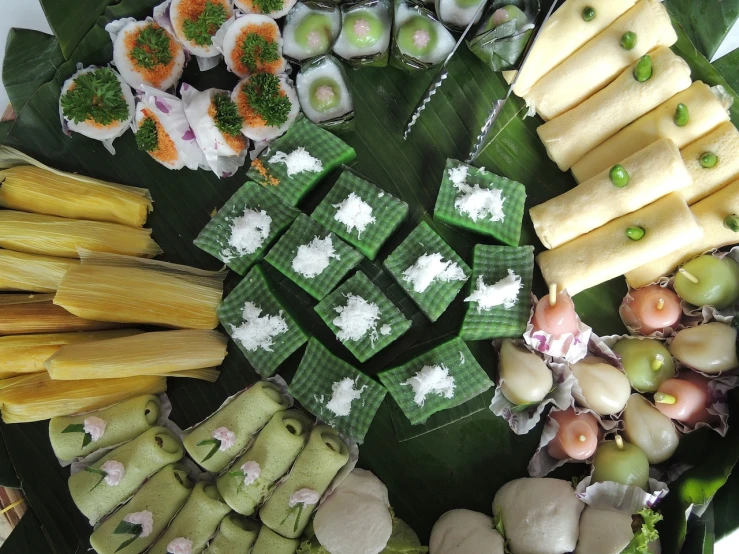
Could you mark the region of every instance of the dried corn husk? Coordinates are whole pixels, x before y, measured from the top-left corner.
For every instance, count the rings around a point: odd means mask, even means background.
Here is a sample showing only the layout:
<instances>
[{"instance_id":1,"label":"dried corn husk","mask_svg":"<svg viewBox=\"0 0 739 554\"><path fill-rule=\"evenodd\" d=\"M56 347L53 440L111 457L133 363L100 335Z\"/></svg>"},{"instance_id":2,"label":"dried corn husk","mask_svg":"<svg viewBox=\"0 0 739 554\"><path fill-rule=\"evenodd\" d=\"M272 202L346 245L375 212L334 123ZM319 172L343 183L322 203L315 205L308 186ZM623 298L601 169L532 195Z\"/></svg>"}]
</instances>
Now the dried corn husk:
<instances>
[{"instance_id":1,"label":"dried corn husk","mask_svg":"<svg viewBox=\"0 0 739 554\"><path fill-rule=\"evenodd\" d=\"M54 381L44 372L15 378L15 383L0 389L0 409L4 423L20 423L44 420L57 416L72 415L102 408L142 394L158 394L166 391L166 377L147 376L113 379L69 381Z\"/></svg>"},{"instance_id":2,"label":"dried corn husk","mask_svg":"<svg viewBox=\"0 0 739 554\"><path fill-rule=\"evenodd\" d=\"M126 323L151 324L174 328L213 329L218 325L216 309L222 298L224 271L211 272L169 263L80 250L82 264L70 269L65 275L54 299L55 304L80 317Z\"/></svg>"},{"instance_id":3,"label":"dried corn husk","mask_svg":"<svg viewBox=\"0 0 739 554\"><path fill-rule=\"evenodd\" d=\"M70 266L78 264L78 260L29 254L0 249L0 291L23 291L47 293L55 292L64 274Z\"/></svg>"},{"instance_id":4,"label":"dried corn husk","mask_svg":"<svg viewBox=\"0 0 739 554\"><path fill-rule=\"evenodd\" d=\"M162 253L161 247L151 238L151 229L138 228L112 223L70 219L53 216L28 213L10 210L0 210L0 247L27 253L72 258L78 258L77 248L82 248L97 251L145 257L150 258Z\"/></svg>"},{"instance_id":5,"label":"dried corn husk","mask_svg":"<svg viewBox=\"0 0 739 554\"><path fill-rule=\"evenodd\" d=\"M8 336L0 337L0 379L31 373L45 371L44 362L64 345L96 341L132 336L143 332L133 329L123 329L107 331L75 333L60 333Z\"/></svg>"},{"instance_id":6,"label":"dried corn husk","mask_svg":"<svg viewBox=\"0 0 739 554\"><path fill-rule=\"evenodd\" d=\"M120 328L124 325L111 322L92 321L78 317L53 303L54 294L2 294L0 298L0 336L7 335L19 335L43 333L57 333L83 331L94 331Z\"/></svg>"},{"instance_id":7,"label":"dried corn husk","mask_svg":"<svg viewBox=\"0 0 739 554\"><path fill-rule=\"evenodd\" d=\"M53 169L18 151L7 147L0 147L0 206L17 210L70 218L112 222L137 227L143 226L149 213L153 210L151 198L147 189L120 185Z\"/></svg>"}]
</instances>

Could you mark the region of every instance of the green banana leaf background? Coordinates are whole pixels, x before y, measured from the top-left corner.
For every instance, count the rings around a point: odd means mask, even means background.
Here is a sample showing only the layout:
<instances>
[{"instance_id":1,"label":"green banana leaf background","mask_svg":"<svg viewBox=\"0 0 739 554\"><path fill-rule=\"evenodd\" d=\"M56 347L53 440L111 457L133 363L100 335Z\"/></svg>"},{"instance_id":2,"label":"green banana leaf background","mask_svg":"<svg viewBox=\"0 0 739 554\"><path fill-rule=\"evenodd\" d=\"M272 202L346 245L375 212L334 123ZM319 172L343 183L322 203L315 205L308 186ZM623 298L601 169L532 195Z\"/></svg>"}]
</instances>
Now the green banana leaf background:
<instances>
[{"instance_id":1,"label":"green banana leaf background","mask_svg":"<svg viewBox=\"0 0 739 554\"><path fill-rule=\"evenodd\" d=\"M219 208L246 179L243 169L225 181L203 171L168 171L137 150L131 132L116 141L117 156L111 156L99 143L77 135L69 139L59 129L58 99L62 82L76 70L76 64L106 64L112 59L112 46L104 24L121 17L150 15L156 0L79 0L72 2L41 0L54 36L15 28L9 35L2 77L18 119L0 124L0 141L53 166L107 180L150 188L156 207L149 223L168 260L216 270L220 263L191 244L214 208ZM430 218L446 157L464 159L494 99L506 94L507 84L462 47L450 66L450 74L405 143L400 135L407 118L433 76L433 72L409 76L393 68L367 68L348 73L356 108L356 131L341 136L358 151L354 169L410 204L410 219L378 256L381 261L422 218L428 220L468 263L475 243L486 240L434 223ZM505 421L485 409L433 432L398 443L387 401L380 409L361 449L360 466L372 470L387 484L394 509L426 541L434 521L447 509L462 507L490 513L493 494L504 482L526 475L526 466L538 442L541 425L523 437L512 434ZM34 424L0 425L0 485L22 488L31 509L1 549L0 554L82 553L89 549L90 527L71 501L66 485L68 470L59 467L49 444L46 421ZM733 425L725 439L711 432L697 432L684 439L675 459L693 466L671 486L672 492L661 506L665 516L661 529L663 553L712 553L715 540L739 527L739 479L730 477L739 455L739 396L732 396ZM575 183L549 160L534 130L542 122L536 118L521 119L525 110L519 98L509 100L492 134L493 140L476 163L526 185L529 207L570 189ZM694 79L725 86L737 99L731 115L735 125L739 119L739 50L711 65L708 61L739 16L739 0L666 0L681 39L673 49L690 63ZM170 379L169 395L175 408L172 417L183 429L205 418L227 397L258 378L232 343L219 380L215 384ZM460 297L433 326L405 299L398 299L415 322L412 332L360 368L371 375L457 333L464 311ZM627 287L621 278L577 295L576 304L582 318L600 334L624 332L616 309ZM307 295L266 267L295 306L303 324L350 362L352 358L316 317ZM232 88L237 80L222 67L200 74L193 62L187 69L183 80L199 88ZM470 343L475 356L491 375L496 374L494 352L489 342ZM379 284L392 285L379 264L363 261L362 269ZM309 214L333 181L329 177L301 208ZM527 217L521 242L540 246ZM303 351L290 358L281 373L290 380ZM585 466L566 466L557 475L567 478L582 475ZM714 502L686 518L690 505L706 505L716 495ZM240 279L232 273L226 283L227 293ZM493 392L489 390L475 405L488 404ZM468 405L460 413L475 411Z\"/></svg>"}]
</instances>

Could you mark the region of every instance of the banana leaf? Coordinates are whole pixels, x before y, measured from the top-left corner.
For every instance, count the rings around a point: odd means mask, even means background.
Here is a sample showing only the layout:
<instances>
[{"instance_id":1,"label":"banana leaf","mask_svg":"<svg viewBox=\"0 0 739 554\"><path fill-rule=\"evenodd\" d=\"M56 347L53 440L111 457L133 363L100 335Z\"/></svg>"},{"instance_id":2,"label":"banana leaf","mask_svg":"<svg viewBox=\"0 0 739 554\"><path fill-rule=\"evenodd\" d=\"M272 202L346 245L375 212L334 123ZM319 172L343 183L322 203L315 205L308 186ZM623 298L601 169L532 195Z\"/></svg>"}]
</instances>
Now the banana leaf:
<instances>
[{"instance_id":1,"label":"banana leaf","mask_svg":"<svg viewBox=\"0 0 739 554\"><path fill-rule=\"evenodd\" d=\"M76 63L107 63L113 52L104 24L123 16L144 17L158 0L82 1L71 4L44 0L43 5L57 38L45 37L29 49L27 33L15 31L10 37L3 77L17 86L13 95L23 104L14 123L0 125L0 140L58 168L150 189L157 206L149 222L167 260L215 270L221 264L191 244L214 210L222 205L245 180L244 171L222 181L205 172L170 172L137 150L131 132L116 141L117 156L111 157L100 144L80 136L67 138L59 128L57 103L62 81L74 72ZM355 100L356 131L341 136L357 150L356 170L411 205L410 219L378 257L382 260L422 218L430 222L468 263L474 244L488 240L435 223L430 218L446 157L464 158L493 101L504 94L508 85L463 47L449 67L450 75L417 124L408 142L401 138L404 123L433 76L427 73L410 77L393 68L365 68L348 74ZM360 465L375 472L388 486L395 511L426 540L434 521L447 509L462 507L490 513L493 494L504 482L526 475L526 465L538 442L539 428L522 437L511 433L505 421L486 410L403 443L397 440L387 402L380 409L362 447ZM66 489L66 470L59 468L48 443L45 423L0 426L13 466L52 551L65 554L86 551L90 529L74 507ZM571 188L575 182L548 159L535 131L541 120L523 117L524 103L514 97L506 106L492 134L494 138L477 163L527 185L528 208ZM665 506L666 520L661 530L666 554L678 554L688 531L685 509L691 501L709 501L729 476L739 456L739 426L725 439L696 432L684 441L681 452L695 467L678 481ZM173 419L183 428L205 418L227 397L258 378L232 343L219 380L212 384L172 380L169 392L174 408ZM464 310L460 297L436 324L430 326L408 301L404 306L416 324L408 336L360 368L372 375L444 340L458 331ZM624 331L616 310L626 288L621 278L578 295L575 302L583 319L602 335ZM318 319L306 294L270 268L265 268L295 309L302 324L351 363L351 357ZM689 61L696 79L739 87L736 66L727 68L725 81L683 33L675 50ZM220 67L200 74L191 63L183 79L196 87L232 88L237 78ZM475 357L492 376L495 372L495 357L489 342L470 343ZM702 553L714 536L708 525L685 547ZM0 554L34 554L44 551L29 540L13 549L0 548ZM330 176L302 207L308 214L333 182ZM392 286L379 264L364 260L362 270ZM678 21L685 21L689 2L673 1L670 8ZM530 220L526 218L521 242L538 245ZM289 381L297 366L302 351L289 358L282 373ZM721 514L723 528L739 527L739 514ZM581 475L584 466L569 466L558 475ZM226 283L227 292L239 282L233 273ZM732 410L739 414L739 399L733 398ZM542 294L545 286L538 280L535 288ZM57 70L49 72L50 54ZM727 6L739 5L736 0L723 0ZM694 459L693 452L712 454ZM705 28L691 27L690 34Z\"/></svg>"}]
</instances>

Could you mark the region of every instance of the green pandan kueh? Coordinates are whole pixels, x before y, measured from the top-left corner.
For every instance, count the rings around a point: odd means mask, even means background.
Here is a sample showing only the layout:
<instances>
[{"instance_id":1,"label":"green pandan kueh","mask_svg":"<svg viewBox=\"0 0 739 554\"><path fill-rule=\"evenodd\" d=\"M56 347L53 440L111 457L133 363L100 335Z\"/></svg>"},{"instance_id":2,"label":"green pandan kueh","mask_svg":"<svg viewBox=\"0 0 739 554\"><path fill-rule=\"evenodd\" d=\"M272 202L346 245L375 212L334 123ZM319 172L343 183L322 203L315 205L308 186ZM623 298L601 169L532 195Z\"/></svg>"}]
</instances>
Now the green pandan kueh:
<instances>
[{"instance_id":1,"label":"green pandan kueh","mask_svg":"<svg viewBox=\"0 0 739 554\"><path fill-rule=\"evenodd\" d=\"M295 554L300 541L294 539L284 538L270 529L265 525L263 525L256 541L250 554Z\"/></svg>"},{"instance_id":2,"label":"green pandan kueh","mask_svg":"<svg viewBox=\"0 0 739 554\"><path fill-rule=\"evenodd\" d=\"M191 491L192 485L189 480L185 468L176 463L163 468L144 484L125 505L120 508L96 528L90 538L90 544L98 554L141 554L154 542L185 503ZM153 527L148 534L142 529L130 528L129 524L149 517ZM141 535L136 535L140 531L144 531Z\"/></svg>"},{"instance_id":3,"label":"green pandan kueh","mask_svg":"<svg viewBox=\"0 0 739 554\"><path fill-rule=\"evenodd\" d=\"M52 447L56 456L62 460L72 460L79 457L83 457L99 449L114 446L130 440L141 434L154 425L159 417L161 406L159 398L153 395L142 395L119 403L102 410L74 416L62 416L51 418L49 425L49 434ZM104 421L104 430L102 436L93 441L92 436L84 431L85 421L93 417Z\"/></svg>"},{"instance_id":4,"label":"green pandan kueh","mask_svg":"<svg viewBox=\"0 0 739 554\"><path fill-rule=\"evenodd\" d=\"M205 469L211 472L219 473L248 446L254 434L264 427L273 415L288 408L288 400L275 385L266 381L259 381L247 390L241 393L226 405L187 433L183 441L189 456ZM233 433L233 444L224 450L220 450L219 440L214 438L214 433L220 437L218 430Z\"/></svg>"},{"instance_id":5,"label":"green pandan kueh","mask_svg":"<svg viewBox=\"0 0 739 554\"><path fill-rule=\"evenodd\" d=\"M300 537L308 524L311 516L317 504L295 503L291 506L291 499L297 502L299 498L292 498L295 493L304 489L312 491L319 496L323 495L339 471L349 461L349 451L336 430L326 425L318 425L312 431L307 444L298 457L287 479L278 486L258 513L263 524L283 536L292 539ZM264 550L270 554L274 551Z\"/></svg>"},{"instance_id":6,"label":"green pandan kueh","mask_svg":"<svg viewBox=\"0 0 739 554\"><path fill-rule=\"evenodd\" d=\"M129 498L147 478L165 466L179 461L185 454L179 439L170 431L163 427L153 427L138 437L114 449L84 470L70 476L68 484L72 498L80 511L93 523L115 509L117 505ZM102 467L107 462L122 464L123 472L122 476L115 476L109 469L111 478L120 477L116 485L112 486L106 481L107 477L100 473L105 471Z\"/></svg>"},{"instance_id":7,"label":"green pandan kueh","mask_svg":"<svg viewBox=\"0 0 739 554\"><path fill-rule=\"evenodd\" d=\"M217 482L218 490L232 509L242 515L251 516L270 493L274 483L289 471L298 455L307 442L312 424L306 416L296 410L288 410L276 413L269 422L260 432L251 448L233 464L229 471L220 476ZM259 472L258 477L252 481L254 476L248 473L255 471Z\"/></svg>"},{"instance_id":8,"label":"green pandan kueh","mask_svg":"<svg viewBox=\"0 0 739 554\"><path fill-rule=\"evenodd\" d=\"M259 531L259 525L254 521L233 513L226 516L221 522L218 532L209 545L203 554L248 554L258 535Z\"/></svg>"},{"instance_id":9,"label":"green pandan kueh","mask_svg":"<svg viewBox=\"0 0 739 554\"><path fill-rule=\"evenodd\" d=\"M355 247L371 260L375 259L382 246L406 218L408 211L407 204L355 174L350 169L345 169L327 195L314 211L312 217L324 226ZM371 213L367 212L369 206Z\"/></svg>"},{"instance_id":10,"label":"green pandan kueh","mask_svg":"<svg viewBox=\"0 0 739 554\"><path fill-rule=\"evenodd\" d=\"M148 552L150 554L166 554L176 550L172 547L179 542L190 541L193 553L202 552L208 541L215 533L221 521L230 512L230 508L222 499L215 485L202 481L197 483L185 504L165 531Z\"/></svg>"}]
</instances>

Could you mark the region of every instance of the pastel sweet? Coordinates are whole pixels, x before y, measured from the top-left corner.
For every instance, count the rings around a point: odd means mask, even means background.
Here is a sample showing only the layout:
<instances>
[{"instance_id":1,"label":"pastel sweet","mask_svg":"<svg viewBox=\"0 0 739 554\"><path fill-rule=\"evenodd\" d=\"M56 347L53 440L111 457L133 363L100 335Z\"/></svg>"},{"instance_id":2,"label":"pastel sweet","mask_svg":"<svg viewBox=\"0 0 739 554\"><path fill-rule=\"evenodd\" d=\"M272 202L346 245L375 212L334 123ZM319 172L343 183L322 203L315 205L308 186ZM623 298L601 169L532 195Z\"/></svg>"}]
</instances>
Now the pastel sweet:
<instances>
[{"instance_id":1,"label":"pastel sweet","mask_svg":"<svg viewBox=\"0 0 739 554\"><path fill-rule=\"evenodd\" d=\"M285 538L273 531L264 524L260 530L259 534L250 554L295 554L299 544L299 540L293 539Z\"/></svg>"},{"instance_id":2,"label":"pastel sweet","mask_svg":"<svg viewBox=\"0 0 739 554\"><path fill-rule=\"evenodd\" d=\"M658 410L643 396L635 393L630 397L623 415L625 436L628 441L642 449L647 456L649 463L656 464L668 460L675 452L679 443L679 436L672 421Z\"/></svg>"},{"instance_id":3,"label":"pastel sweet","mask_svg":"<svg viewBox=\"0 0 739 554\"><path fill-rule=\"evenodd\" d=\"M217 533L206 549L202 554L248 554L257 537L259 530L259 525L253 521L235 514L229 514L222 520Z\"/></svg>"}]
</instances>

